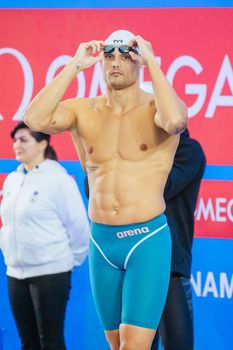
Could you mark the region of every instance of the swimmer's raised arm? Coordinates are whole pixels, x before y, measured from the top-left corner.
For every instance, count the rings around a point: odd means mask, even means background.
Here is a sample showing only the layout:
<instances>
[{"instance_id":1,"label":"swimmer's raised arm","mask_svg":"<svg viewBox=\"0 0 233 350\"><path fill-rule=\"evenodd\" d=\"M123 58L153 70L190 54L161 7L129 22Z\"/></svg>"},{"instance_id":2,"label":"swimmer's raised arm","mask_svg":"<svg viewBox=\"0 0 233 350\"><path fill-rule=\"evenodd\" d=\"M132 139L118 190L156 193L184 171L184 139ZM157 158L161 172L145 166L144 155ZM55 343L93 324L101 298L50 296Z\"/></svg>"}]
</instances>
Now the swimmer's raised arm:
<instances>
[{"instance_id":1,"label":"swimmer's raised arm","mask_svg":"<svg viewBox=\"0 0 233 350\"><path fill-rule=\"evenodd\" d=\"M50 133L57 133L61 131L71 129L76 123L76 104L74 99L67 100L63 102L60 102L68 87L78 73L92 66L102 58L102 48L105 42L97 40L94 40L87 43L81 43L75 55L71 60L57 76L35 96L27 108L24 114L24 121L31 129L38 131Z\"/></svg>"},{"instance_id":2,"label":"swimmer's raised arm","mask_svg":"<svg viewBox=\"0 0 233 350\"><path fill-rule=\"evenodd\" d=\"M151 44L140 36L136 36L134 40L131 41L131 45L137 45L140 51L138 55L131 51L130 54L133 60L139 61L139 63L148 67L152 83L157 112L156 113L154 118L156 125L162 128L167 132L172 135L181 133L187 126L187 109L184 103L177 95L172 87L167 80L155 59L155 56Z\"/></svg>"}]
</instances>

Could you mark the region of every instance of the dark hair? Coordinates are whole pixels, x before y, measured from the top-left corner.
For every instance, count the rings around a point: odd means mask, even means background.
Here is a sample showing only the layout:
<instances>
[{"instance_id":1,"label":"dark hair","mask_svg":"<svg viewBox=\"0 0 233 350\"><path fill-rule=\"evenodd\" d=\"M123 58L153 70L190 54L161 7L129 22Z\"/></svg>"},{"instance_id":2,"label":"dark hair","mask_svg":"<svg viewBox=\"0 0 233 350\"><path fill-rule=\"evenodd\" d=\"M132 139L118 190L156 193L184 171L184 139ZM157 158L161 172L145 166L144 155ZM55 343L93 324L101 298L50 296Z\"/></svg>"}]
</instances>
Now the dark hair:
<instances>
[{"instance_id":1,"label":"dark hair","mask_svg":"<svg viewBox=\"0 0 233 350\"><path fill-rule=\"evenodd\" d=\"M21 129L27 129L29 130L32 137L38 142L40 142L44 140L47 141L47 146L44 152L44 155L45 159L58 160L57 155L54 149L50 144L50 135L44 133L38 132L31 130L22 120L21 122L17 124L10 134L11 138L14 139L16 132Z\"/></svg>"}]
</instances>

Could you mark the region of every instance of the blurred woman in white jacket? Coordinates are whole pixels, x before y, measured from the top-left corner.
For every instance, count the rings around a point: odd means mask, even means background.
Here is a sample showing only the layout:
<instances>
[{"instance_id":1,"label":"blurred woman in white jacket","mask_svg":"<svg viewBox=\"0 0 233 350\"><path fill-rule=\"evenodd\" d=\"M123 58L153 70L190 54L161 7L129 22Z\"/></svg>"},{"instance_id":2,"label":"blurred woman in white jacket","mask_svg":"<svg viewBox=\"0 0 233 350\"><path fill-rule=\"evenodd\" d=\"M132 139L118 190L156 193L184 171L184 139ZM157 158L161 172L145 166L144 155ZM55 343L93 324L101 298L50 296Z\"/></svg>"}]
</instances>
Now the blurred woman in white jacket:
<instances>
[{"instance_id":1,"label":"blurred woman in white jacket","mask_svg":"<svg viewBox=\"0 0 233 350\"><path fill-rule=\"evenodd\" d=\"M1 214L2 224L0 238L0 245L7 265L8 285L10 302L21 340L22 350L66 350L64 339L64 326L65 312L70 290L71 270L82 263L87 254L89 242L89 226L86 211L79 191L75 182L57 161L55 152L49 143L50 135L32 131L21 121L12 131L13 147L17 160L21 162L17 170L8 175L3 186L3 197L1 205Z\"/></svg>"}]
</instances>

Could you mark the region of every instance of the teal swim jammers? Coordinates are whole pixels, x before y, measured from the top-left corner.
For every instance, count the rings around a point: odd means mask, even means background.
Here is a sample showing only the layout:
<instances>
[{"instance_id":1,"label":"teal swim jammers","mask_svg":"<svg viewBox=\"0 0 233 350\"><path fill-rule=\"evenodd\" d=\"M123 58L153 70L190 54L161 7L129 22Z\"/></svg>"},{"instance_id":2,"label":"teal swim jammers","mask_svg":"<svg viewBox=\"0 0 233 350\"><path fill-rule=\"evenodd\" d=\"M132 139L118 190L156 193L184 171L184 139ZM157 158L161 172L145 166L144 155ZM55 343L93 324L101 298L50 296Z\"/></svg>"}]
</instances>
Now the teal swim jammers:
<instances>
[{"instance_id":1,"label":"teal swim jammers","mask_svg":"<svg viewBox=\"0 0 233 350\"><path fill-rule=\"evenodd\" d=\"M169 228L164 213L162 215L143 223L120 226L115 226L93 223L91 223L91 236L89 258L90 270L90 274L93 296L99 316L106 331L119 329L120 324L126 324L153 329L157 329L162 313L166 299L170 277L171 251L171 240Z\"/></svg>"}]
</instances>

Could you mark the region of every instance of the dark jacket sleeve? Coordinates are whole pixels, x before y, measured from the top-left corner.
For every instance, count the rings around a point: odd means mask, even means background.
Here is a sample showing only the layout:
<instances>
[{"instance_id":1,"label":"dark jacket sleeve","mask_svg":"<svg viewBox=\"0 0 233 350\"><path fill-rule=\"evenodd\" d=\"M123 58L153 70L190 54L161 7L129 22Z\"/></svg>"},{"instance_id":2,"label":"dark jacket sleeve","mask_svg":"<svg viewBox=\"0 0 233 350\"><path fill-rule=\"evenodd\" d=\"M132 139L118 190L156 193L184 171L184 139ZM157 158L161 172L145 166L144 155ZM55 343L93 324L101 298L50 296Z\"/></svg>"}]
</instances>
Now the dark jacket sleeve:
<instances>
[{"instance_id":1,"label":"dark jacket sleeve","mask_svg":"<svg viewBox=\"0 0 233 350\"><path fill-rule=\"evenodd\" d=\"M89 187L88 178L86 174L85 173L84 186L84 192L87 198L89 198Z\"/></svg>"},{"instance_id":2,"label":"dark jacket sleeve","mask_svg":"<svg viewBox=\"0 0 233 350\"><path fill-rule=\"evenodd\" d=\"M164 194L165 202L173 198L192 182L195 178L199 180L202 178L204 172L206 161L204 153L199 143L195 140L191 139L187 137L179 145L176 152L173 165L171 170L165 187Z\"/></svg>"}]
</instances>

